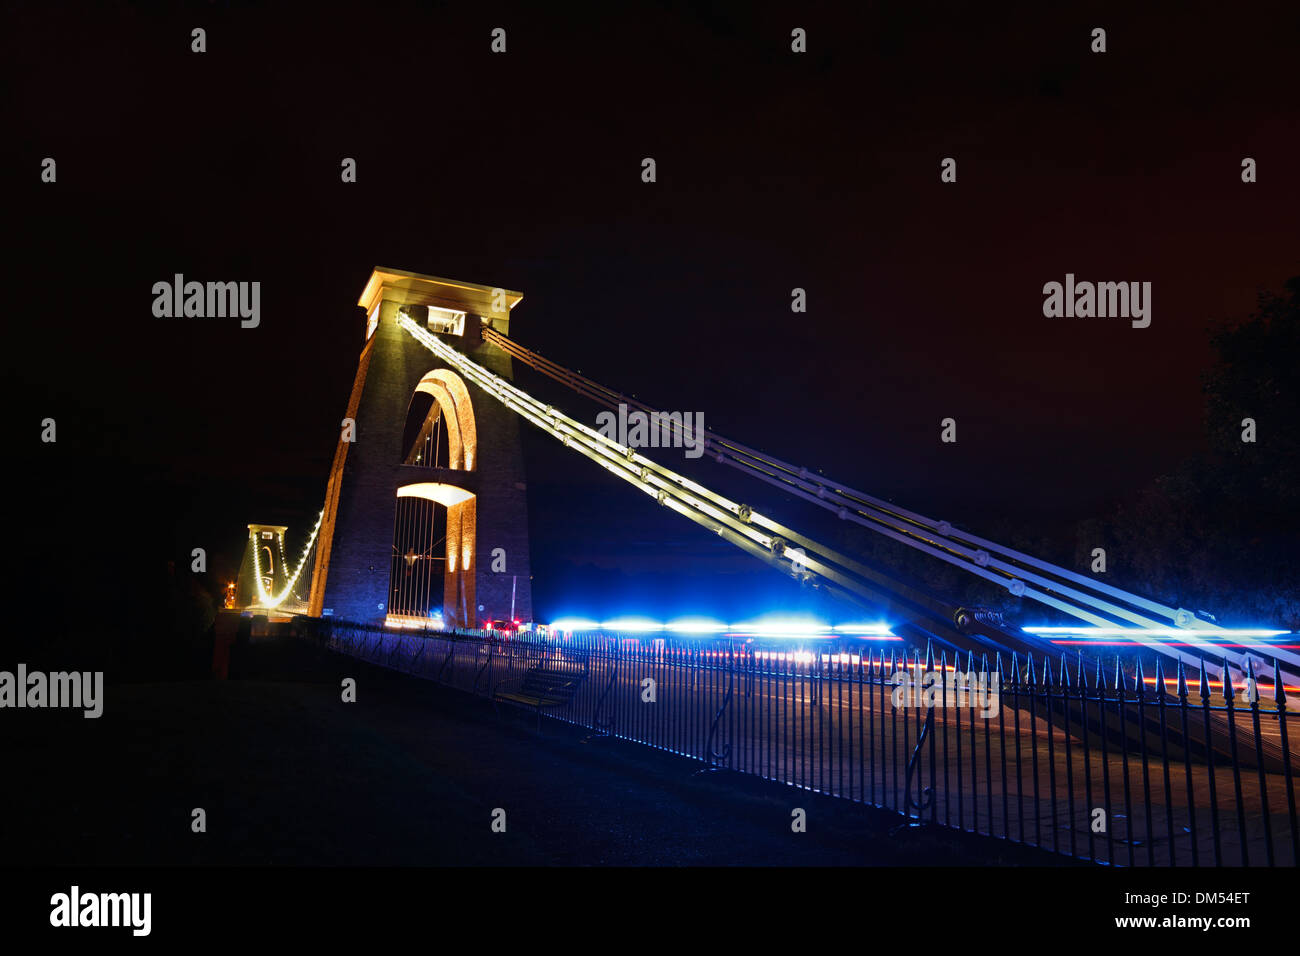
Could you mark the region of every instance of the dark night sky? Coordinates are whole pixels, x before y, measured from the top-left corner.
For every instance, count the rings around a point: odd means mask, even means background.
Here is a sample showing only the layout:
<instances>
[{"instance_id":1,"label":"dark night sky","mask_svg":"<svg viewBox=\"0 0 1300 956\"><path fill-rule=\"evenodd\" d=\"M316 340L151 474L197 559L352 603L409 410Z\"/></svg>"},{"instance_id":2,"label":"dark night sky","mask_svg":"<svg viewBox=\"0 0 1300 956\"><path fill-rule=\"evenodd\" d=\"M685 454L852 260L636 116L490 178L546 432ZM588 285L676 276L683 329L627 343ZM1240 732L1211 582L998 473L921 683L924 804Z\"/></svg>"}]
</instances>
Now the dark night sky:
<instances>
[{"instance_id":1,"label":"dark night sky","mask_svg":"<svg viewBox=\"0 0 1300 956\"><path fill-rule=\"evenodd\" d=\"M1199 449L1208 323L1251 312L1257 292L1300 272L1300 133L1295 62L1300 6L1184 5L1176 13L1132 12L1122 3L1066 13L1042 3L1015 8L778 4L755 10L675 4L511 11L496 4L425 4L303 14L245 4L197 4L165 16L120 3L89 10L10 3L4 35L6 260L11 266L6 379L16 390L18 463L27 482L16 525L62 541L106 574L206 543L219 571L237 561L247 521L282 521L300 530L317 512L364 330L356 298L375 264L522 290L510 333L528 347L661 407L698 411L719 432L978 531L994 520L1065 522L1093 515ZM536 435L526 435L538 591L560 593L556 568L590 562L627 571L697 571L701 604L723 570L766 583L771 573ZM234 320L154 319L150 286L178 271L190 278L262 282L262 327L243 331ZM1078 278L1153 282L1153 324L1042 317L1042 283ZM697 474L812 529L805 512L715 469ZM590 420L595 413L523 369L516 381ZM33 440L46 414L60 421L57 448ZM959 443L939 444L939 419L958 419ZM808 29L810 53L789 53L791 27ZM191 27L207 28L209 53L189 53ZM1091 27L1107 28L1109 53L1089 53ZM492 27L507 28L508 54L488 52ZM358 159L358 184L339 183L342 157ZM958 184L939 183L942 157L958 159ZM39 183L42 157L58 160L58 184ZM1259 183L1240 182L1242 156L1258 159ZM808 314L789 311L794 286L808 290ZM658 183L640 182L642 157L657 159Z\"/></svg>"}]
</instances>

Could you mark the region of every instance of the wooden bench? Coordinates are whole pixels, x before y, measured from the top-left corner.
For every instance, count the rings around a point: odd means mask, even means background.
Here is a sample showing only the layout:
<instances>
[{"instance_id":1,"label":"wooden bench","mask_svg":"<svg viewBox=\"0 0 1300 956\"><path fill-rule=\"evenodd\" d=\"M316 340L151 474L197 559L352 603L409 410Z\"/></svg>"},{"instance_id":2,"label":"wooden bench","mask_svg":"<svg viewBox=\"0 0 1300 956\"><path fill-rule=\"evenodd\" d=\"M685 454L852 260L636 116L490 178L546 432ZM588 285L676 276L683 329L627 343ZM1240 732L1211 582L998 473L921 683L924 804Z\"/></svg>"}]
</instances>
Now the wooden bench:
<instances>
[{"instance_id":1,"label":"wooden bench","mask_svg":"<svg viewBox=\"0 0 1300 956\"><path fill-rule=\"evenodd\" d=\"M571 702L578 689L589 673L589 665L585 656L580 659L544 659L528 669L521 677L509 678L498 683L493 690L493 705L503 702L532 709L536 714L539 729L543 709L563 707Z\"/></svg>"}]
</instances>

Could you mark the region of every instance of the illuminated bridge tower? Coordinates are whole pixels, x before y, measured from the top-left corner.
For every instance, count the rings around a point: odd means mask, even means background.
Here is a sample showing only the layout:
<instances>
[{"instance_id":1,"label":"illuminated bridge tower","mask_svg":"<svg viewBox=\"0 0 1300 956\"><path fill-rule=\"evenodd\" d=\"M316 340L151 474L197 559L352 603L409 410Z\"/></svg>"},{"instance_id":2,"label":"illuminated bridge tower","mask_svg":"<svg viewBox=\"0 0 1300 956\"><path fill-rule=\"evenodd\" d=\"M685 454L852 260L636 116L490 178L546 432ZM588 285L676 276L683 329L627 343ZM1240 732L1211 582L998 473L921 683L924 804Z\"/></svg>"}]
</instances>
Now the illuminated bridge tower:
<instances>
[{"instance_id":1,"label":"illuminated bridge tower","mask_svg":"<svg viewBox=\"0 0 1300 956\"><path fill-rule=\"evenodd\" d=\"M261 594L277 595L281 593L288 582L290 571L285 557L284 536L287 526L262 524L248 524L249 541L242 560L237 580L236 603L242 608L263 606ZM259 577L261 584L258 588Z\"/></svg>"},{"instance_id":2,"label":"illuminated bridge tower","mask_svg":"<svg viewBox=\"0 0 1300 956\"><path fill-rule=\"evenodd\" d=\"M334 458L313 568L309 613L363 622L421 625L441 617L448 625L477 626L491 619L532 618L526 491L518 418L498 401L456 373L399 326L405 314L497 376L512 379L511 357L481 337L484 325L508 336L510 311L522 299L521 293L392 269L375 268L358 303L365 311L364 344L345 417L356 424L350 437L344 425Z\"/></svg>"}]
</instances>

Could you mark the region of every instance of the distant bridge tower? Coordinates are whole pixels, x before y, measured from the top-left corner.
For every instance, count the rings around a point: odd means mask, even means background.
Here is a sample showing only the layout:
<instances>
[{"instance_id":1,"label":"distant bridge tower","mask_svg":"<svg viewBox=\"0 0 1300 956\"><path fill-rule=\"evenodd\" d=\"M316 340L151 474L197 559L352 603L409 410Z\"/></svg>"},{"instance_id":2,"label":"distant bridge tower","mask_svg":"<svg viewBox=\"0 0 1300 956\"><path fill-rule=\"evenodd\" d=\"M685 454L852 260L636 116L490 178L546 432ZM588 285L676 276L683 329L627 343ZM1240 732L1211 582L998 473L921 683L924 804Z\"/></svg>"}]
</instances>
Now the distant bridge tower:
<instances>
[{"instance_id":1,"label":"distant bridge tower","mask_svg":"<svg viewBox=\"0 0 1300 956\"><path fill-rule=\"evenodd\" d=\"M237 581L236 601L238 608L260 607L262 594L279 595L287 583L290 571L284 559L284 534L287 528L281 525L248 524L249 541L242 559ZM262 588L257 586L259 572Z\"/></svg>"},{"instance_id":2,"label":"distant bridge tower","mask_svg":"<svg viewBox=\"0 0 1300 956\"><path fill-rule=\"evenodd\" d=\"M447 624L473 627L491 619L532 619L526 491L518 418L512 412L438 359L398 325L400 315L407 314L474 361L507 380L513 377L511 357L481 337L484 325L508 336L510 311L522 298L522 293L386 268L375 268L358 302L365 311L365 343L345 416L355 423L351 442L343 425L330 475L313 570L308 613L365 622L419 625L442 618Z\"/></svg>"}]
</instances>

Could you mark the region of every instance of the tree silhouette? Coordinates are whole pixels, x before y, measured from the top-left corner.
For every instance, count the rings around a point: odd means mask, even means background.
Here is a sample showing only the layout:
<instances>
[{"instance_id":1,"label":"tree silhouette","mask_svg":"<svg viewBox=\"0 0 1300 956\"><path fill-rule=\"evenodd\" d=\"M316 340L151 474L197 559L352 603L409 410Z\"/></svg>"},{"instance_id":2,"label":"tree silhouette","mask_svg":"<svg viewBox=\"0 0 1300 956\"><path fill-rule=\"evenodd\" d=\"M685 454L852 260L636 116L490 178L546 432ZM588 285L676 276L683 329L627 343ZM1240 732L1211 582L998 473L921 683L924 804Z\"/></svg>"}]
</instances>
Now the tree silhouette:
<instances>
[{"instance_id":1,"label":"tree silhouette","mask_svg":"<svg viewBox=\"0 0 1300 956\"><path fill-rule=\"evenodd\" d=\"M1166 603L1216 615L1222 623L1300 627L1300 573L1293 553L1300 536L1300 307L1300 275L1285 282L1283 294L1260 293L1258 310L1244 320L1218 322L1210 332L1217 359L1203 380L1209 453L1189 460L1172 474L1161 477L1105 520L1085 522L1080 528L1080 552L1100 541L1115 555L1112 565L1116 583ZM1243 441L1243 419L1255 420L1255 442Z\"/></svg>"}]
</instances>

